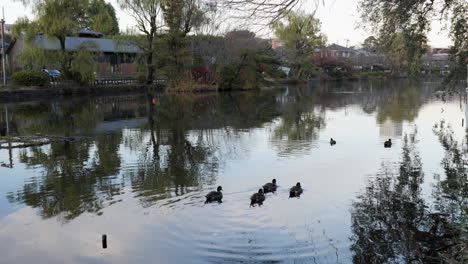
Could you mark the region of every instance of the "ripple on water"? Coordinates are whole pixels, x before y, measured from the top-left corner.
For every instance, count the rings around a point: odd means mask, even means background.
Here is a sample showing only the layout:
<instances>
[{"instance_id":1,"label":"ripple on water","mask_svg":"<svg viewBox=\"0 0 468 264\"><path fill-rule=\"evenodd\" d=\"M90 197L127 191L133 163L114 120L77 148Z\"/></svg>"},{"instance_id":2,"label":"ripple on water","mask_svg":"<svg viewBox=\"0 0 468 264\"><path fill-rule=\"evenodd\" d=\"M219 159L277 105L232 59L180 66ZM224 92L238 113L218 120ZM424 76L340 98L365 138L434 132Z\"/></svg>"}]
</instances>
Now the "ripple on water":
<instances>
[{"instance_id":1,"label":"ripple on water","mask_svg":"<svg viewBox=\"0 0 468 264\"><path fill-rule=\"evenodd\" d=\"M347 245L331 240L319 226L314 229L304 229L304 222L294 223L289 223L294 214L275 215L275 211L282 207L302 201L287 198L288 190L282 190L275 194L268 194L266 203L260 207L249 207L248 200L250 192L230 193L225 194L226 201L222 203L204 204L204 192L194 192L180 198L173 210L169 221L159 223L165 228L157 234L167 242L167 247L179 248L183 245L195 255L194 262L199 263L313 263L336 262L335 250L344 249ZM168 206L161 203L163 207Z\"/></svg>"}]
</instances>

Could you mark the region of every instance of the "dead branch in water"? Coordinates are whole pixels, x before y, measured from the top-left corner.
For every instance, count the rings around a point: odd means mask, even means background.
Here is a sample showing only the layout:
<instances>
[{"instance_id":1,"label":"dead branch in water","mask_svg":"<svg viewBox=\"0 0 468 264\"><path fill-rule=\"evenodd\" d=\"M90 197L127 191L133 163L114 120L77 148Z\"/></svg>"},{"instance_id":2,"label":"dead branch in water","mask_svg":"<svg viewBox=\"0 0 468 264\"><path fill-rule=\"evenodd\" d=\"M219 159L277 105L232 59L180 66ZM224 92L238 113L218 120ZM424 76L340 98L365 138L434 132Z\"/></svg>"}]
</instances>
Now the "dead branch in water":
<instances>
[{"instance_id":1,"label":"dead branch in water","mask_svg":"<svg viewBox=\"0 0 468 264\"><path fill-rule=\"evenodd\" d=\"M64 141L68 142L76 140L74 137L50 136L33 135L24 136L0 137L0 149L26 148L36 146L41 146L49 144L56 142ZM7 146L4 144L8 144Z\"/></svg>"}]
</instances>

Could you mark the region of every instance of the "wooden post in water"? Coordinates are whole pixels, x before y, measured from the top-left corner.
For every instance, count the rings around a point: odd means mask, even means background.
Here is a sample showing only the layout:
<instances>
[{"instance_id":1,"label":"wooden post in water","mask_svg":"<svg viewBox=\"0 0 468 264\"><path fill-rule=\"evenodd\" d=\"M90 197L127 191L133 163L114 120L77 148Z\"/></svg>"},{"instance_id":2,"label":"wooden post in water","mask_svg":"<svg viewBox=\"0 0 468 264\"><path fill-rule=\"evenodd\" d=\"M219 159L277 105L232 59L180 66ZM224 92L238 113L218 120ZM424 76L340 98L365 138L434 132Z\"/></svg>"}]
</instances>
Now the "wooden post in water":
<instances>
[{"instance_id":1,"label":"wooden post in water","mask_svg":"<svg viewBox=\"0 0 468 264\"><path fill-rule=\"evenodd\" d=\"M107 236L108 235L104 234L102 236L102 248L105 249L107 248Z\"/></svg>"},{"instance_id":2,"label":"wooden post in water","mask_svg":"<svg viewBox=\"0 0 468 264\"><path fill-rule=\"evenodd\" d=\"M6 136L9 136L9 121L8 112L8 108L9 107L5 106L5 110L6 126Z\"/></svg>"}]
</instances>

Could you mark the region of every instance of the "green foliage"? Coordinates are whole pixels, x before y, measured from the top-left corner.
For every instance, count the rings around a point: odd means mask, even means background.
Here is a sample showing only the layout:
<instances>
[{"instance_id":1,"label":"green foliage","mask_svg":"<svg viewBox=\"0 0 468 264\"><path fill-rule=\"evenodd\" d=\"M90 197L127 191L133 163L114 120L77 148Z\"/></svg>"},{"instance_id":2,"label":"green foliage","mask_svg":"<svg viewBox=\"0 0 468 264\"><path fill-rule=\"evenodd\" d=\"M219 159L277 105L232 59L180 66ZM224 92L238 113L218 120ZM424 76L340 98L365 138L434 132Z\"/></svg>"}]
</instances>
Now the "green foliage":
<instances>
[{"instance_id":1,"label":"green foliage","mask_svg":"<svg viewBox=\"0 0 468 264\"><path fill-rule=\"evenodd\" d=\"M171 82L170 86L174 86L174 85L186 78L183 76L189 76L189 74L185 75L184 72L188 72L190 69L185 66L189 65L191 58L187 46L187 40L186 35L191 31L194 11L198 8L191 5L195 1L177 0L161 0L161 6L164 20L168 29L166 34L163 37L163 49L167 51L166 56L164 59L164 71Z\"/></svg>"},{"instance_id":2,"label":"green foliage","mask_svg":"<svg viewBox=\"0 0 468 264\"><path fill-rule=\"evenodd\" d=\"M51 0L49 1L23 1L32 5L37 18L33 21L23 18L18 19L13 28L13 34L15 38L20 39L20 34L24 32L24 49L23 53L20 57L20 62L28 68L37 68L46 65L50 67L61 69L64 78L73 79L77 79L82 83L88 83L92 78L85 69L77 70L78 65L83 65L82 61L88 62L91 68L96 63L90 60L91 56L86 56L82 59L77 55L82 53L68 50L65 41L66 37L77 35L80 29L88 28L97 31L101 31L106 34L118 34L118 22L115 15L115 11L111 4L107 3L103 0ZM60 45L60 51L44 51L37 45L36 40L39 35L43 35L49 40L54 41L58 41ZM80 73L78 78L76 73ZM94 71L94 68L88 71Z\"/></svg>"},{"instance_id":3,"label":"green foliage","mask_svg":"<svg viewBox=\"0 0 468 264\"><path fill-rule=\"evenodd\" d=\"M450 34L454 42L454 50L463 52L455 52L454 56L463 59L453 59L458 66L466 63L462 57L467 55L462 51L466 51L468 39L467 32L468 3L464 0L442 0L420 1L406 0L398 1L376 0L361 0L359 6L363 22L370 26L386 43L387 49L390 41L390 44L397 34L402 39L397 42L403 42L400 47L405 51L400 53L405 57L405 62L401 61L400 65L404 71L414 74L419 73L419 68L421 56L424 51L423 47L427 41L427 35L430 29L430 24L434 15L442 20L450 20L452 27Z\"/></svg>"},{"instance_id":4,"label":"green foliage","mask_svg":"<svg viewBox=\"0 0 468 264\"><path fill-rule=\"evenodd\" d=\"M155 47L159 33L163 26L161 16L160 0L117 0L120 7L130 13L135 20L137 29L142 35L135 34L137 32L127 31L123 40L138 46L142 52L144 63L145 61L147 84L152 84L153 82L156 65L155 56L161 52Z\"/></svg>"},{"instance_id":5,"label":"green foliage","mask_svg":"<svg viewBox=\"0 0 468 264\"><path fill-rule=\"evenodd\" d=\"M38 47L31 45L25 45L21 53L18 57L18 61L27 69L40 70L43 66L47 64L48 60L48 59L44 50Z\"/></svg>"},{"instance_id":6,"label":"green foliage","mask_svg":"<svg viewBox=\"0 0 468 264\"><path fill-rule=\"evenodd\" d=\"M93 85L95 78L95 73L97 65L91 53L85 49L81 49L73 55L73 59L71 64L71 68L73 79L79 83L85 85Z\"/></svg>"},{"instance_id":7,"label":"green foliage","mask_svg":"<svg viewBox=\"0 0 468 264\"><path fill-rule=\"evenodd\" d=\"M89 28L97 32L100 32L106 35L115 35L119 34L119 28L118 21L116 15L115 10L111 3L107 3L103 0L91 0L88 7L89 24Z\"/></svg>"},{"instance_id":8,"label":"green foliage","mask_svg":"<svg viewBox=\"0 0 468 264\"><path fill-rule=\"evenodd\" d=\"M365 39L362 45L363 49L370 52L377 52L381 50L381 45L379 41L376 37L372 36L369 36L369 37Z\"/></svg>"},{"instance_id":9,"label":"green foliage","mask_svg":"<svg viewBox=\"0 0 468 264\"><path fill-rule=\"evenodd\" d=\"M451 27L451 34L454 44L451 50L451 55L450 59L451 65L451 72L448 79L467 79L467 71L466 66L468 63L468 4L463 5L462 3L458 3L452 10Z\"/></svg>"},{"instance_id":10,"label":"green foliage","mask_svg":"<svg viewBox=\"0 0 468 264\"><path fill-rule=\"evenodd\" d=\"M400 33L381 35L380 41L383 45L383 49L386 56L386 59L393 73L408 73L411 75L417 75L420 73L421 57L426 51L425 43L427 38L423 35L414 34L411 32L404 33Z\"/></svg>"},{"instance_id":11,"label":"green foliage","mask_svg":"<svg viewBox=\"0 0 468 264\"><path fill-rule=\"evenodd\" d=\"M45 86L49 81L49 75L46 73L41 71L33 70L24 70L13 73L11 78L15 83L19 85L32 86Z\"/></svg>"},{"instance_id":12,"label":"green foliage","mask_svg":"<svg viewBox=\"0 0 468 264\"><path fill-rule=\"evenodd\" d=\"M219 87L222 89L232 89L236 90L245 89L255 89L259 88L259 85L267 74L272 77L278 77L282 73L278 70L279 62L274 58L265 50L246 50L237 63L228 64L221 68L219 75Z\"/></svg>"},{"instance_id":13,"label":"green foliage","mask_svg":"<svg viewBox=\"0 0 468 264\"><path fill-rule=\"evenodd\" d=\"M303 68L310 68L309 56L313 55L314 49L323 47L326 41L326 37L320 32L320 21L312 15L309 15L302 12L289 12L285 17L286 21L278 21L273 25L274 33L283 43L283 48L287 55L288 60L292 66L292 74L297 78L302 78L305 76Z\"/></svg>"},{"instance_id":14,"label":"green foliage","mask_svg":"<svg viewBox=\"0 0 468 264\"><path fill-rule=\"evenodd\" d=\"M146 76L142 74L140 74L137 76L137 80L139 84L145 84L146 82Z\"/></svg>"}]
</instances>

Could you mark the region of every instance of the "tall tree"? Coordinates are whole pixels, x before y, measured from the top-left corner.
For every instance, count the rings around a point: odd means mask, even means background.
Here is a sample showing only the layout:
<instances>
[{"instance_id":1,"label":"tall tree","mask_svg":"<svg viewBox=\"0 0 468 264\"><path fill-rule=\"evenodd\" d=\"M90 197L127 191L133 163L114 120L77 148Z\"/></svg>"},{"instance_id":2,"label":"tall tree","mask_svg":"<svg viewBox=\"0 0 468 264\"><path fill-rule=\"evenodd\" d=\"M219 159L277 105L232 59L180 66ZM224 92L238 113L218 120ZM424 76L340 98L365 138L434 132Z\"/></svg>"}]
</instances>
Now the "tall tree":
<instances>
[{"instance_id":1,"label":"tall tree","mask_svg":"<svg viewBox=\"0 0 468 264\"><path fill-rule=\"evenodd\" d=\"M57 54L53 54L53 59L58 62L62 71L67 78L71 78L71 64L73 57L66 49L66 37L74 35L78 33L79 29L86 28L88 24L88 19L86 13L89 1L75 0L63 1L59 0L39 1L30 1L24 0L23 3L28 4L32 4L37 19L33 21L29 21L26 19L20 19L17 24L16 32L23 30L27 32L26 40L33 46L37 45L35 42L38 34L42 34L51 40L56 40L59 42L60 50Z\"/></svg>"},{"instance_id":2,"label":"tall tree","mask_svg":"<svg viewBox=\"0 0 468 264\"><path fill-rule=\"evenodd\" d=\"M154 75L156 69L155 62L155 57L157 52L155 48L157 37L163 26L162 12L161 11L160 0L118 0L120 7L128 12L135 20L137 29L145 36L144 41L138 36L134 36L129 40L139 45L144 53L147 71L146 78L147 84L153 83Z\"/></svg>"},{"instance_id":3,"label":"tall tree","mask_svg":"<svg viewBox=\"0 0 468 264\"><path fill-rule=\"evenodd\" d=\"M413 62L413 67L418 64L420 59L420 48L427 40L427 35L430 29L430 25L432 18L437 17L441 20L450 21L452 27L450 33L451 38L454 40L454 51L453 56L459 58L455 60L458 67L462 66L465 67L468 50L468 2L465 0L422 0L418 1L408 0L397 1L377 0L361 0L359 6L363 22L367 23L373 29L382 37L391 36L397 33L401 33L404 39L407 49L407 55Z\"/></svg>"},{"instance_id":4,"label":"tall tree","mask_svg":"<svg viewBox=\"0 0 468 264\"><path fill-rule=\"evenodd\" d=\"M283 43L283 47L289 54L288 58L292 66L293 75L298 78L302 78L304 73L304 69L310 62L310 56L312 56L315 49L324 46L326 38L320 31L320 21L312 15L309 15L302 12L289 12L285 18L278 21L273 25L273 27L275 34Z\"/></svg>"},{"instance_id":5,"label":"tall tree","mask_svg":"<svg viewBox=\"0 0 468 264\"><path fill-rule=\"evenodd\" d=\"M380 50L380 44L378 40L378 39L373 36L369 36L369 37L365 39L362 45L362 48L367 51L372 52L376 52Z\"/></svg>"},{"instance_id":6,"label":"tall tree","mask_svg":"<svg viewBox=\"0 0 468 264\"><path fill-rule=\"evenodd\" d=\"M23 0L22 2L27 5L32 5L36 19L31 21L25 18L21 18L15 24L14 29L17 39L20 32L26 32L25 41L27 46L22 58L26 65L35 65L42 68L45 64L57 66L61 69L66 78L72 79L76 79L82 82L83 78L91 81L94 77L90 78L88 73L86 78L76 73L78 63L72 61L79 58L71 51L66 48L66 37L77 35L81 29L92 29L98 31L102 31L106 34L118 34L118 22L112 5L102 0L51 0L43 1ZM36 47L37 45L37 39L39 35L45 36L48 41L58 41L60 47L59 51L44 51ZM86 55L87 61L94 61L89 51ZM88 51L81 49L80 52L82 55ZM77 72L85 72L83 68ZM87 65L81 64L84 68Z\"/></svg>"},{"instance_id":7,"label":"tall tree","mask_svg":"<svg viewBox=\"0 0 468 264\"><path fill-rule=\"evenodd\" d=\"M433 18L438 18L443 21L449 21L451 24L450 36L455 43L452 50L453 72L463 79L466 73L465 67L468 62L468 2L465 0L402 0L398 1L380 0L360 0L359 7L363 22L372 28L382 36L398 32L404 34L405 40L410 47L408 51L412 53L410 57L420 61L420 59L417 55L420 46L424 44ZM301 2L307 2L304 0L222 0L226 7L237 10L246 12L249 17L253 17L274 23L283 17L290 11L297 7ZM319 0L311 0L308 2L315 2L316 5L320 3L325 4L331 1Z\"/></svg>"},{"instance_id":8,"label":"tall tree","mask_svg":"<svg viewBox=\"0 0 468 264\"><path fill-rule=\"evenodd\" d=\"M181 75L184 70L184 66L188 64L189 55L187 47L187 34L192 31L193 28L198 26L203 23L206 12L212 11L209 5L205 5L205 0L161 0L161 7L167 31L164 37L164 42L168 51L168 56L165 58L166 62L165 66L168 77L173 81L182 77Z\"/></svg>"},{"instance_id":9,"label":"tall tree","mask_svg":"<svg viewBox=\"0 0 468 264\"><path fill-rule=\"evenodd\" d=\"M88 10L89 20L89 28L95 31L100 32L106 35L115 35L119 33L119 29L118 20L116 16L115 10L111 3L107 3L103 0L91 0L89 4Z\"/></svg>"}]
</instances>

